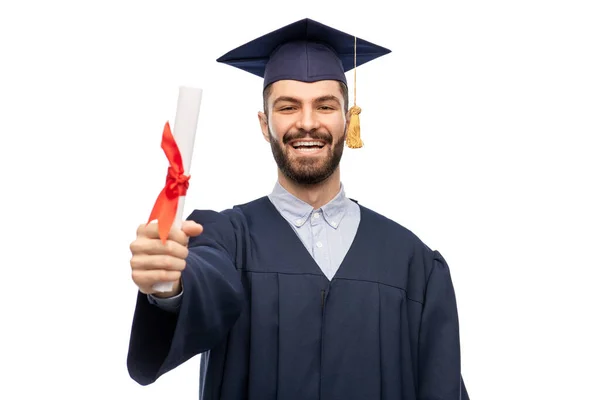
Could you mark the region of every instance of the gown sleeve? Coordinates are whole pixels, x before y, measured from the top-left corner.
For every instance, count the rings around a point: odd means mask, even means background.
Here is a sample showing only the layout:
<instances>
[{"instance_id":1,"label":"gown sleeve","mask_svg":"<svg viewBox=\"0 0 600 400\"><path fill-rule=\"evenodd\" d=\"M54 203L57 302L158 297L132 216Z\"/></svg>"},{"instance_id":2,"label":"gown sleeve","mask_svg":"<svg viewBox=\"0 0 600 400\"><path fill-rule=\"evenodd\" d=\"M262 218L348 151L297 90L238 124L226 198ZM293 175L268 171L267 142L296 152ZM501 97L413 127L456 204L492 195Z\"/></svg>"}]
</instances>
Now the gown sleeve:
<instances>
[{"instance_id":1,"label":"gown sleeve","mask_svg":"<svg viewBox=\"0 0 600 400\"><path fill-rule=\"evenodd\" d=\"M211 349L224 339L241 312L243 300L243 289L239 273L236 269L236 233L228 214L211 211L195 211L187 218L202 224L204 229L202 234L189 240L189 253L181 279L185 290L181 297L181 303L177 312L168 311L148 302L148 296L139 292L133 317L127 361L127 365L130 376L141 385L147 385L154 382L162 375L180 365L196 355Z\"/></svg>"},{"instance_id":2,"label":"gown sleeve","mask_svg":"<svg viewBox=\"0 0 600 400\"><path fill-rule=\"evenodd\" d=\"M469 400L461 371L459 324L456 299L448 265L439 252L434 251L431 270L426 285L423 310L419 340L419 400Z\"/></svg>"}]
</instances>

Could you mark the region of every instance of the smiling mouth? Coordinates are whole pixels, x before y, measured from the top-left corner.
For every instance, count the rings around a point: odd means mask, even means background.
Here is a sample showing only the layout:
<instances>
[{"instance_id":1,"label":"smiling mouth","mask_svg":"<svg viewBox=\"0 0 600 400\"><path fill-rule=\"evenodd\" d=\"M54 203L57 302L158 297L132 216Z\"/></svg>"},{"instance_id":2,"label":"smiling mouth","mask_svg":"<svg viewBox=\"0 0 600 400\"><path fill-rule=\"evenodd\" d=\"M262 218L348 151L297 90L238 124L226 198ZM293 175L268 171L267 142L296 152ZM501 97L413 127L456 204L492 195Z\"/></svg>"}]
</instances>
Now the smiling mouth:
<instances>
[{"instance_id":1,"label":"smiling mouth","mask_svg":"<svg viewBox=\"0 0 600 400\"><path fill-rule=\"evenodd\" d=\"M324 147L325 143L321 141L296 141L290 145L297 150L302 151L306 151L306 152L318 150Z\"/></svg>"}]
</instances>

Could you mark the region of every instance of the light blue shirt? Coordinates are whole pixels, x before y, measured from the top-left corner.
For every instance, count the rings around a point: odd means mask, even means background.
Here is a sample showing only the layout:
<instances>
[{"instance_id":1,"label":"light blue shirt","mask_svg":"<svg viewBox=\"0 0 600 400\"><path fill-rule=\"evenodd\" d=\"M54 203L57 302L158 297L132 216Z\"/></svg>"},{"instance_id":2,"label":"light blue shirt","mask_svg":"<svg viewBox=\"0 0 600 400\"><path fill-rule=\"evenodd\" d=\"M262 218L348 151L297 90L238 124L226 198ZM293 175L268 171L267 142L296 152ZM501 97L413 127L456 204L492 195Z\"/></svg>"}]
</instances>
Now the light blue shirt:
<instances>
[{"instance_id":1,"label":"light blue shirt","mask_svg":"<svg viewBox=\"0 0 600 400\"><path fill-rule=\"evenodd\" d=\"M342 184L338 193L330 202L316 210L309 204L291 194L277 182L272 192L268 197L278 211L294 230L301 241L327 278L331 280L339 268L355 237L360 220L360 210L358 204L346 197L343 185ZM148 294L149 301L166 310L175 311L179 306L183 289L179 295L164 300Z\"/></svg>"},{"instance_id":2,"label":"light blue shirt","mask_svg":"<svg viewBox=\"0 0 600 400\"><path fill-rule=\"evenodd\" d=\"M310 205L294 196L277 183L269 198L279 212L288 222L328 279L331 280L337 271L354 239L360 220L360 213L358 205L345 196L345 192L342 184L338 194L328 203L319 209L315 209Z\"/></svg>"}]
</instances>

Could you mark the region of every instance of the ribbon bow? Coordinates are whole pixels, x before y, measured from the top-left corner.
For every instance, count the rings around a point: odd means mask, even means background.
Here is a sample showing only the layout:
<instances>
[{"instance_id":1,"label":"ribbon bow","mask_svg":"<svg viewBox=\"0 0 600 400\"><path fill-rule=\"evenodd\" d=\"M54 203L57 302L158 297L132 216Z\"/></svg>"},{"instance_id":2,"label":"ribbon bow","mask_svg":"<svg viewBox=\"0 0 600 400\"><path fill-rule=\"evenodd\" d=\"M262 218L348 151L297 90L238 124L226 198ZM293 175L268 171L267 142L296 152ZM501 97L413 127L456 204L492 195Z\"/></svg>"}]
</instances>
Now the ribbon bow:
<instances>
[{"instance_id":1,"label":"ribbon bow","mask_svg":"<svg viewBox=\"0 0 600 400\"><path fill-rule=\"evenodd\" d=\"M180 196L185 196L189 185L190 176L184 175L184 169L181 154L171 131L169 123L166 122L163 132L161 146L170 164L167 174L166 182L156 201L147 224L156 219L157 219L160 239L165 244L168 237L169 232L176 216L179 199Z\"/></svg>"}]
</instances>

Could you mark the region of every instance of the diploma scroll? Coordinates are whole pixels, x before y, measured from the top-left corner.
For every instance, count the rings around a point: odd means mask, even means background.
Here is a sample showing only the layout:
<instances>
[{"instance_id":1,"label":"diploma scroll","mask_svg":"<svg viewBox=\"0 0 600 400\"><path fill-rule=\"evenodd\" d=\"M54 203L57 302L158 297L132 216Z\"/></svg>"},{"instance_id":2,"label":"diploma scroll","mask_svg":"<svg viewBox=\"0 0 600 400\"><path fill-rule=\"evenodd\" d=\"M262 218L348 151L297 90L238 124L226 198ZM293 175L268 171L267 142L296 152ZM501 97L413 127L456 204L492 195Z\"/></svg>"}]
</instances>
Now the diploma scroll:
<instances>
[{"instance_id":1,"label":"diploma scroll","mask_svg":"<svg viewBox=\"0 0 600 400\"><path fill-rule=\"evenodd\" d=\"M184 170L183 174L189 177L189 173L191 165L199 113L202 96L202 89L182 86L179 89L179 94L175 119L173 136L180 154ZM177 210L171 226L178 228L182 226L185 200L185 195L178 196ZM170 292L173 288L173 282L163 282L153 286L153 289L160 292Z\"/></svg>"}]
</instances>

